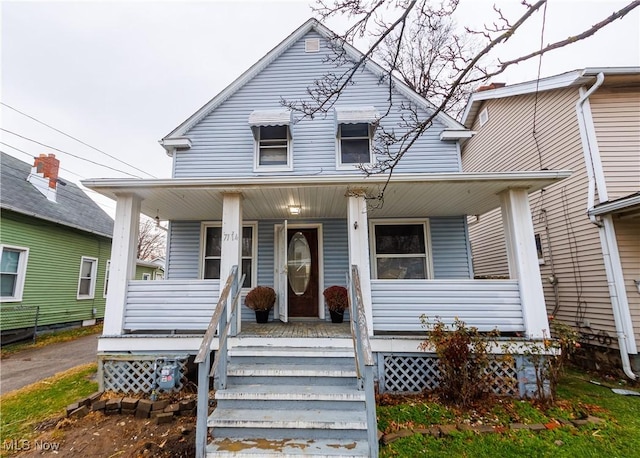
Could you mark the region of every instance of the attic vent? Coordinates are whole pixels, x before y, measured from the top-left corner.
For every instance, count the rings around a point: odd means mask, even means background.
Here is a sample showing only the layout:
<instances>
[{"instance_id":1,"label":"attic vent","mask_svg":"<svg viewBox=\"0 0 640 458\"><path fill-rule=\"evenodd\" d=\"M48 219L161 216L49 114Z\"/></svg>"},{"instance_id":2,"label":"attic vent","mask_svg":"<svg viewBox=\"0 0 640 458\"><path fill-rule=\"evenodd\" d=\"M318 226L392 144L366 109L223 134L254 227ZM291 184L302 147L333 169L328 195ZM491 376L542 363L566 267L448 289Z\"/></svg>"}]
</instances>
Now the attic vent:
<instances>
[{"instance_id":1,"label":"attic vent","mask_svg":"<svg viewBox=\"0 0 640 458\"><path fill-rule=\"evenodd\" d=\"M489 120L489 116L487 108L485 108L480 112L479 117L479 122L481 127Z\"/></svg>"},{"instance_id":2,"label":"attic vent","mask_svg":"<svg viewBox=\"0 0 640 458\"><path fill-rule=\"evenodd\" d=\"M320 52L319 51L320 47L320 43L319 38L310 38L305 40L305 52L310 53Z\"/></svg>"}]
</instances>

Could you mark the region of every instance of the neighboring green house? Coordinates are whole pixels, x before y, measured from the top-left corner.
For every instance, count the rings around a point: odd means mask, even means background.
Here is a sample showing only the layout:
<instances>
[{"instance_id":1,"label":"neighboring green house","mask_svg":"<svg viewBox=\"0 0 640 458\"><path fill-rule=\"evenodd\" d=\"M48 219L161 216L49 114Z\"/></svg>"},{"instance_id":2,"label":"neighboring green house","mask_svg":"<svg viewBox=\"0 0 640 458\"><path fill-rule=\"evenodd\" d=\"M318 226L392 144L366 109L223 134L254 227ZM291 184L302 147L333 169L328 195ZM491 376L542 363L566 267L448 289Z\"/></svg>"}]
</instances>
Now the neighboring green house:
<instances>
[{"instance_id":1,"label":"neighboring green house","mask_svg":"<svg viewBox=\"0 0 640 458\"><path fill-rule=\"evenodd\" d=\"M135 280L164 280L164 258L157 258L151 261L146 261L138 259L136 262L136 269Z\"/></svg>"},{"instance_id":2,"label":"neighboring green house","mask_svg":"<svg viewBox=\"0 0 640 458\"><path fill-rule=\"evenodd\" d=\"M25 331L32 332L35 316L34 309L38 307L38 328L77 324L92 324L104 317L106 290L105 272L111 253L113 220L76 185L58 178L59 161L52 155L36 157L34 166L1 152L0 170L1 176L0 265L1 283L0 291L1 311L0 327L4 344Z\"/></svg>"}]
</instances>

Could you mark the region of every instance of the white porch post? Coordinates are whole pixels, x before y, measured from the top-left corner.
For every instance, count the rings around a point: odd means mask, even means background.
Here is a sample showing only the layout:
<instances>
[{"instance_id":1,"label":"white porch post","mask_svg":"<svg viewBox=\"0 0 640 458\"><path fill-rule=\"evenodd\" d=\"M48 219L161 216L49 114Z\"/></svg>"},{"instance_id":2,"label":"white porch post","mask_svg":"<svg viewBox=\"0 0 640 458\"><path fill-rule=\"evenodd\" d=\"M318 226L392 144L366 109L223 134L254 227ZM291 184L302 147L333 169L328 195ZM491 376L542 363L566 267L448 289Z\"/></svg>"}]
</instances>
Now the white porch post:
<instances>
[{"instance_id":1,"label":"white porch post","mask_svg":"<svg viewBox=\"0 0 640 458\"><path fill-rule=\"evenodd\" d=\"M364 195L350 195L348 198L348 235L349 257L349 264L358 266L359 271L367 325L369 335L373 337L373 322L371 289L369 247L368 224L367 205Z\"/></svg>"},{"instance_id":2,"label":"white porch post","mask_svg":"<svg viewBox=\"0 0 640 458\"><path fill-rule=\"evenodd\" d=\"M109 274L109 282L103 329L103 335L119 335L123 333L124 318L128 281L135 278L136 255L139 226L141 199L137 196L128 194L117 196L116 210L113 233L111 256Z\"/></svg>"},{"instance_id":3,"label":"white porch post","mask_svg":"<svg viewBox=\"0 0 640 458\"><path fill-rule=\"evenodd\" d=\"M527 191L523 189L508 189L501 194L502 216L507 248L510 277L518 280L526 336L533 338L549 337L549 327L541 277L535 243L535 238Z\"/></svg>"},{"instance_id":4,"label":"white porch post","mask_svg":"<svg viewBox=\"0 0 640 458\"><path fill-rule=\"evenodd\" d=\"M240 279L242 272L242 229L243 225L242 206L242 194L238 193L225 193L223 197L222 230L221 260L220 275L220 290L221 292L234 265L238 265L238 279ZM238 328L240 324L240 313L238 313ZM227 319L230 317L231 310L229 308Z\"/></svg>"}]
</instances>

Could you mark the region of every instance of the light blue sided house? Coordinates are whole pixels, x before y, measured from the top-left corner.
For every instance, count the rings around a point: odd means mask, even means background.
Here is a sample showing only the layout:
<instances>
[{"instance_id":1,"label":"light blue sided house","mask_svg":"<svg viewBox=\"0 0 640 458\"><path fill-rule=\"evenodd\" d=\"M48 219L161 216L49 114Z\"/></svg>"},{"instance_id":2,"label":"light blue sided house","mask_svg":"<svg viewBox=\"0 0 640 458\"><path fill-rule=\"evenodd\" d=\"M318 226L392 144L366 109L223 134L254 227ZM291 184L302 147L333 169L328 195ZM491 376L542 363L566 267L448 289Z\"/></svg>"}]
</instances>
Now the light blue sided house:
<instances>
[{"instance_id":1,"label":"light blue sided house","mask_svg":"<svg viewBox=\"0 0 640 458\"><path fill-rule=\"evenodd\" d=\"M377 161L371 154L376 124L387 109L389 89L381 80L385 72L369 61L327 115L307 119L282 107L281 99L304 99L313 82L327 72L343 72L330 62L332 32L310 19L160 142L173 159L172 179L94 179L83 184L117 201L109 291L103 334L98 345L103 387L128 391L153 390L153 362L158 358L195 358L200 365L198 448L204 454L208 364L214 364L217 407L206 423L213 438L206 450L209 456L223 456L230 441L251 440L285 438L277 453L344 453L343 456L376 456L374 381L379 391L418 391L433 384L437 371L433 355L417 350L424 337L420 315L452 321L455 316L476 327L536 339L549 332L527 195L569 175L566 171L495 173L461 173L460 144L473 133L443 113L398 165L384 195L384 206L372 206L367 196L376 195L389 177L383 174L366 177L357 164ZM501 206L509 254L510 280L474 280L466 219ZM134 280L136 230L140 212L169 222L166 280L148 282ZM427 113L431 105L399 81L394 81L392 112L379 121L387 129L402 130L402 105ZM278 298L269 323L257 325L253 312L243 304L243 296L255 285L273 286ZM351 322L331 324L322 293L330 285L347 285L352 299ZM495 364L496 390L517 395L525 393L527 382L518 359L513 367ZM361 54L347 45L346 52L351 59L360 59ZM240 296L237 309L232 306L236 290Z\"/></svg>"}]
</instances>

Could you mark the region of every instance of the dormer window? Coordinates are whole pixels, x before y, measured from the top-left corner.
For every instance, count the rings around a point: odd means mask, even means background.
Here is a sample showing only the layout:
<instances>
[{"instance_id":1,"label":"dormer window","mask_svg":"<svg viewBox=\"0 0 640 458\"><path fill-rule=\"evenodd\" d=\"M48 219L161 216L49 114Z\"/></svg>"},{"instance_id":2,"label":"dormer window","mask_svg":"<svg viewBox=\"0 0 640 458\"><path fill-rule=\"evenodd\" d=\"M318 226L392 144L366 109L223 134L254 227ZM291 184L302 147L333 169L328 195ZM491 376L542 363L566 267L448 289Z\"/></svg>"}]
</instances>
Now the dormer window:
<instances>
[{"instance_id":1,"label":"dormer window","mask_svg":"<svg viewBox=\"0 0 640 458\"><path fill-rule=\"evenodd\" d=\"M290 127L291 117L291 112L288 110L256 110L251 113L249 117L249 124L252 130L255 141L254 164L254 171L287 171L292 170L292 139Z\"/></svg>"},{"instance_id":2,"label":"dormer window","mask_svg":"<svg viewBox=\"0 0 640 458\"><path fill-rule=\"evenodd\" d=\"M340 154L340 161L341 165L371 163L371 146L370 125L367 123L359 123L357 124L341 124L338 131Z\"/></svg>"},{"instance_id":3,"label":"dormer window","mask_svg":"<svg viewBox=\"0 0 640 458\"><path fill-rule=\"evenodd\" d=\"M337 143L336 165L338 169L352 169L361 164L370 164L374 162L372 151L372 141L375 128L379 115L374 107L336 107Z\"/></svg>"}]
</instances>

